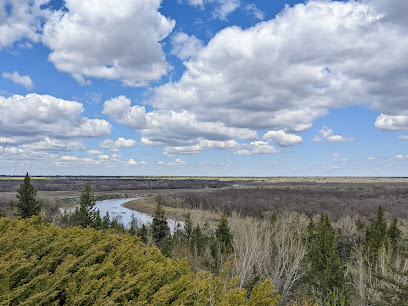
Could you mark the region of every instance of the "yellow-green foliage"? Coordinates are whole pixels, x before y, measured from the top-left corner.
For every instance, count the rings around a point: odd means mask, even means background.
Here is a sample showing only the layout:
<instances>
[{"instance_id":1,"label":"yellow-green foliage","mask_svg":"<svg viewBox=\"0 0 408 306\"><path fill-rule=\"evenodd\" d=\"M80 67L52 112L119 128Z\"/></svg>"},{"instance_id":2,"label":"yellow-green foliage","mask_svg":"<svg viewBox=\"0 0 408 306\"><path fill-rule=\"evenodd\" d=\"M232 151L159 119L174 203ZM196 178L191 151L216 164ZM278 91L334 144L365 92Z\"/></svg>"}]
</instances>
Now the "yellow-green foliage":
<instances>
[{"instance_id":1,"label":"yellow-green foliage","mask_svg":"<svg viewBox=\"0 0 408 306\"><path fill-rule=\"evenodd\" d=\"M0 218L0 305L59 305L63 304L74 305L111 305L115 304L128 305L241 305L246 302L246 290L236 288L237 280L228 281L225 275L215 276L208 272L193 274L185 260L170 259L163 256L158 249L147 247L136 237L115 235L111 233L88 228L84 229L77 228L63 229L50 225L44 225L40 215L24 220L13 220L6 218ZM274 291L270 282L264 282L253 289L249 304L254 305L276 305L279 301L279 297L273 297Z\"/></svg>"}]
</instances>

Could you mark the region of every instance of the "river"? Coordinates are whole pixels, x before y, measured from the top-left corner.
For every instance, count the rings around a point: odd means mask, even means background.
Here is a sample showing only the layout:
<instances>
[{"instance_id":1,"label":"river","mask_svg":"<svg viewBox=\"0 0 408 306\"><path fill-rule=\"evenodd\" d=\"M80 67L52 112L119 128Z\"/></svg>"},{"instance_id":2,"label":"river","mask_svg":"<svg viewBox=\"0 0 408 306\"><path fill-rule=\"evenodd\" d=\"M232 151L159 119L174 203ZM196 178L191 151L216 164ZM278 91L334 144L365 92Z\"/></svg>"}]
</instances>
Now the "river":
<instances>
[{"instance_id":1,"label":"river","mask_svg":"<svg viewBox=\"0 0 408 306\"><path fill-rule=\"evenodd\" d=\"M123 204L129 201L134 200L139 198L124 198L120 199L113 199L98 201L96 201L95 209L99 209L102 219L108 211L111 218L118 216L126 228L130 227L131 218L132 214L139 220L141 224L150 225L153 219L150 215L129 209L123 206ZM172 233L176 226L176 221L168 219L168 224ZM183 222L178 222L182 225L183 225Z\"/></svg>"}]
</instances>

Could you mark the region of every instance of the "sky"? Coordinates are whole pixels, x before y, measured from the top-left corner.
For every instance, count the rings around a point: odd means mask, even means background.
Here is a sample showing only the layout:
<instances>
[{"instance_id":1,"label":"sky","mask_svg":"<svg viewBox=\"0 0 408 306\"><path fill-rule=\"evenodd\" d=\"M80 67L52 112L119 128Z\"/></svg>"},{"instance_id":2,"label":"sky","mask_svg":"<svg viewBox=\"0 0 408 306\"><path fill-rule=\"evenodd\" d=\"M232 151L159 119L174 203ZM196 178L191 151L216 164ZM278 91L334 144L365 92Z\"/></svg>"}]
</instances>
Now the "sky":
<instances>
[{"instance_id":1,"label":"sky","mask_svg":"<svg viewBox=\"0 0 408 306\"><path fill-rule=\"evenodd\" d=\"M408 1L404 0L317 1L261 0L0 0L0 153L0 175L92 175L245 176L408 176Z\"/></svg>"}]
</instances>

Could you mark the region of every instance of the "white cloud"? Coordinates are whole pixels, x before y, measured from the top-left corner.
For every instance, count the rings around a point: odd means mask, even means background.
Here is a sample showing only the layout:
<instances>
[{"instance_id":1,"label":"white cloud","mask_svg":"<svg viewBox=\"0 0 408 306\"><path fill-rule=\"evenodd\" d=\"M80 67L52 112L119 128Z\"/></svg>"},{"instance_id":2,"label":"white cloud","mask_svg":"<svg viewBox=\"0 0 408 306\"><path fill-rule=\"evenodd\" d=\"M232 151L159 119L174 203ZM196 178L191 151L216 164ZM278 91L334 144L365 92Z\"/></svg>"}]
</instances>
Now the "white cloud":
<instances>
[{"instance_id":1,"label":"white cloud","mask_svg":"<svg viewBox=\"0 0 408 306\"><path fill-rule=\"evenodd\" d=\"M178 158L176 160L172 162L168 162L166 163L162 161L158 161L157 164L158 165L162 166L177 167L182 167L187 165L188 164L184 161Z\"/></svg>"},{"instance_id":2,"label":"white cloud","mask_svg":"<svg viewBox=\"0 0 408 306\"><path fill-rule=\"evenodd\" d=\"M173 162L170 162L166 164L169 166L178 166L176 167L182 166L186 166L187 164L186 162L178 158Z\"/></svg>"},{"instance_id":3,"label":"white cloud","mask_svg":"<svg viewBox=\"0 0 408 306\"><path fill-rule=\"evenodd\" d=\"M276 131L268 131L262 138L266 140L273 139L279 146L284 147L291 146L302 143L302 137L299 136L294 134L287 133L283 130L280 130Z\"/></svg>"},{"instance_id":4,"label":"white cloud","mask_svg":"<svg viewBox=\"0 0 408 306\"><path fill-rule=\"evenodd\" d=\"M397 137L399 138L397 139L402 140L408 140L408 136L404 135L401 135Z\"/></svg>"},{"instance_id":5,"label":"white cloud","mask_svg":"<svg viewBox=\"0 0 408 306\"><path fill-rule=\"evenodd\" d=\"M132 165L137 165L138 163L133 159L129 159L127 163L127 164Z\"/></svg>"},{"instance_id":6,"label":"white cloud","mask_svg":"<svg viewBox=\"0 0 408 306\"><path fill-rule=\"evenodd\" d=\"M239 147L239 143L234 140L222 141L201 140L196 144L191 146L173 147L165 147L164 154L169 156L181 154L198 154L203 151L210 150L230 150L235 149Z\"/></svg>"},{"instance_id":7,"label":"white cloud","mask_svg":"<svg viewBox=\"0 0 408 306\"><path fill-rule=\"evenodd\" d=\"M265 15L262 11L257 8L255 4L252 3L245 6L245 11L246 11L250 14L256 19L260 20L264 20L265 19Z\"/></svg>"},{"instance_id":8,"label":"white cloud","mask_svg":"<svg viewBox=\"0 0 408 306\"><path fill-rule=\"evenodd\" d=\"M44 27L43 41L52 51L48 58L58 70L69 73L81 84L91 84L86 78L102 78L112 80L120 80L124 86L143 86L152 81L158 80L169 70L160 42L174 29L175 21L167 18L160 13L161 0L140 1L128 0L123 0L119 2L108 0L93 1L89 0L67 0L63 2L65 7L51 15Z\"/></svg>"},{"instance_id":9,"label":"white cloud","mask_svg":"<svg viewBox=\"0 0 408 306\"><path fill-rule=\"evenodd\" d=\"M368 160L376 160L376 158L374 157L369 157Z\"/></svg>"},{"instance_id":10,"label":"white cloud","mask_svg":"<svg viewBox=\"0 0 408 306\"><path fill-rule=\"evenodd\" d=\"M193 57L197 54L199 50L203 48L203 43L193 35L190 36L182 32L178 32L172 37L171 42L173 48L170 54L173 54L180 58L180 59L185 60L191 57Z\"/></svg>"},{"instance_id":11,"label":"white cloud","mask_svg":"<svg viewBox=\"0 0 408 306\"><path fill-rule=\"evenodd\" d=\"M354 141L354 138L346 138L340 135L334 135L332 130L327 127L328 126L323 126L319 133L320 136L316 135L314 137L312 140L312 141L319 142L327 141L328 142L349 142Z\"/></svg>"},{"instance_id":12,"label":"white cloud","mask_svg":"<svg viewBox=\"0 0 408 306\"><path fill-rule=\"evenodd\" d=\"M140 161L139 164L142 165L147 165L148 163L144 161Z\"/></svg>"},{"instance_id":13,"label":"white cloud","mask_svg":"<svg viewBox=\"0 0 408 306\"><path fill-rule=\"evenodd\" d=\"M107 115L113 120L117 122L125 125L132 128L136 129L140 129L146 127L146 114L145 107L136 105L131 107L131 100L124 96L120 96L115 98L105 101L104 106L102 113Z\"/></svg>"},{"instance_id":14,"label":"white cloud","mask_svg":"<svg viewBox=\"0 0 408 306\"><path fill-rule=\"evenodd\" d=\"M403 156L405 155L396 155L395 158L397 159L401 159L399 160L404 159L408 159L408 155Z\"/></svg>"},{"instance_id":15,"label":"white cloud","mask_svg":"<svg viewBox=\"0 0 408 306\"><path fill-rule=\"evenodd\" d=\"M109 155L99 155L98 158L100 160L109 160L110 159Z\"/></svg>"},{"instance_id":16,"label":"white cloud","mask_svg":"<svg viewBox=\"0 0 408 306\"><path fill-rule=\"evenodd\" d=\"M34 0L30 1L24 0L4 0L0 2L0 50L7 47L11 47L14 43L23 39L28 39L34 42L38 42L40 39L42 28L41 24L49 16L49 11L45 9L41 9L41 6L47 4L50 0ZM27 43L22 45L23 47L31 44Z\"/></svg>"},{"instance_id":17,"label":"white cloud","mask_svg":"<svg viewBox=\"0 0 408 306\"><path fill-rule=\"evenodd\" d=\"M6 72L2 73L2 76L7 79L8 79L17 84L22 85L27 89L33 89L34 85L29 75L21 75L16 71L12 72L14 73L8 73Z\"/></svg>"},{"instance_id":18,"label":"white cloud","mask_svg":"<svg viewBox=\"0 0 408 306\"><path fill-rule=\"evenodd\" d=\"M341 154L339 153L334 153L333 152L332 157L337 158L341 156Z\"/></svg>"},{"instance_id":19,"label":"white cloud","mask_svg":"<svg viewBox=\"0 0 408 306\"><path fill-rule=\"evenodd\" d=\"M235 155L245 155L266 154L274 154L279 153L279 150L272 146L267 142L261 141L254 141L256 142L252 142L248 145L244 145L247 147L251 149L252 150L245 149L241 149L234 152Z\"/></svg>"},{"instance_id":20,"label":"white cloud","mask_svg":"<svg viewBox=\"0 0 408 306\"><path fill-rule=\"evenodd\" d=\"M214 18L218 18L222 20L226 20L226 17L231 13L238 9L242 1L238 0L185 0L183 1L189 4L189 5L202 7L201 8L203 9L206 4L213 4L214 6L213 14ZM180 2L183 0L179 0Z\"/></svg>"},{"instance_id":21,"label":"white cloud","mask_svg":"<svg viewBox=\"0 0 408 306\"><path fill-rule=\"evenodd\" d=\"M21 146L19 147L26 150L45 151L53 151L57 152L64 151L85 150L85 148L81 141L73 140L75 141L66 140L52 139L48 137L44 137L42 140L26 144L19 145Z\"/></svg>"},{"instance_id":22,"label":"white cloud","mask_svg":"<svg viewBox=\"0 0 408 306\"><path fill-rule=\"evenodd\" d=\"M102 151L96 150L89 150L86 152L90 155L102 155L103 153Z\"/></svg>"},{"instance_id":23,"label":"white cloud","mask_svg":"<svg viewBox=\"0 0 408 306\"><path fill-rule=\"evenodd\" d=\"M382 130L395 131L404 131L408 130L408 115L388 115L382 114L377 117L375 124L375 128Z\"/></svg>"},{"instance_id":24,"label":"white cloud","mask_svg":"<svg viewBox=\"0 0 408 306\"><path fill-rule=\"evenodd\" d=\"M129 127L138 130L142 137L140 141L143 144L153 146L178 147L191 147L195 146L199 151L201 147L207 147L207 149L217 148L221 148L223 143L231 142L234 138L239 139L257 139L257 133L249 129L228 127L220 122L200 122L198 116L186 111L178 111L158 110L146 113L145 108L137 105L131 107L131 100L122 96L106 101L104 105L103 113L107 115L112 119ZM219 144L211 148L211 144Z\"/></svg>"},{"instance_id":25,"label":"white cloud","mask_svg":"<svg viewBox=\"0 0 408 306\"><path fill-rule=\"evenodd\" d=\"M197 55L185 63L186 71L179 81L167 83L155 89L148 102L158 109L166 110L171 109L175 112L185 111L196 116L198 122L217 122L229 127L248 128L255 130L284 130L288 133L301 131L310 128L314 120L326 114L329 110L360 104L370 104L373 110L388 116L402 115L408 116L406 98L408 91L406 71L408 70L408 30L399 26L392 18L384 19L383 11L375 7L379 2L308 1L307 3L285 8L277 17L249 28L229 27L217 33ZM350 140L333 134L328 141L338 142ZM206 5L206 0L193 4ZM399 129L407 127L405 123Z\"/></svg>"},{"instance_id":26,"label":"white cloud","mask_svg":"<svg viewBox=\"0 0 408 306\"><path fill-rule=\"evenodd\" d=\"M111 124L105 120L95 119L89 119L80 115L84 110L82 103L60 99L47 95L29 94L25 96L15 95L7 98L0 96L0 102L3 106L4 114L0 135L17 137L22 136L26 137L26 141L29 141L30 136L45 136L51 139L60 139L98 137L104 136L110 134L111 130Z\"/></svg>"},{"instance_id":27,"label":"white cloud","mask_svg":"<svg viewBox=\"0 0 408 306\"><path fill-rule=\"evenodd\" d=\"M218 18L222 20L226 20L228 15L235 11L235 10L239 8L240 4L240 0L219 0L217 1L218 5L214 11L213 13L214 17Z\"/></svg>"},{"instance_id":28,"label":"white cloud","mask_svg":"<svg viewBox=\"0 0 408 306\"><path fill-rule=\"evenodd\" d=\"M100 145L101 148L108 149L109 151L113 151L115 152L119 151L120 148L127 147L131 147L136 145L137 143L136 141L132 139L127 139L119 137L116 141L110 140L112 139L107 139L101 142Z\"/></svg>"},{"instance_id":29,"label":"white cloud","mask_svg":"<svg viewBox=\"0 0 408 306\"><path fill-rule=\"evenodd\" d=\"M61 156L61 160L66 161L78 161L79 159L78 157L74 156Z\"/></svg>"}]
</instances>

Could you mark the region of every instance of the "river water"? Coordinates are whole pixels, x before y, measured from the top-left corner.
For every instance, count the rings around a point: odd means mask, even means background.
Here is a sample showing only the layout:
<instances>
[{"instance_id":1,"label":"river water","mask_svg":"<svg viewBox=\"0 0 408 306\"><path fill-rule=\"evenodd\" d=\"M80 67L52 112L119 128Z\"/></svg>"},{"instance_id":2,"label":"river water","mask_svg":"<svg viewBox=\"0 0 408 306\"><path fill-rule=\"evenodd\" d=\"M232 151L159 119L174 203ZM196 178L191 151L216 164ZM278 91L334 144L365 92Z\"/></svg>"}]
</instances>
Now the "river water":
<instances>
[{"instance_id":1,"label":"river water","mask_svg":"<svg viewBox=\"0 0 408 306\"><path fill-rule=\"evenodd\" d=\"M113 199L98 201L96 201L95 209L99 209L102 219L108 211L111 219L117 216L127 229L130 227L131 217L133 213L136 219L140 221L141 224L150 225L153 219L150 215L129 209L123 206L123 204L129 201L134 200L139 198L127 198L123 199ZM176 221L168 219L168 224L172 233L176 226ZM182 225L183 225L183 222L178 222Z\"/></svg>"}]
</instances>

